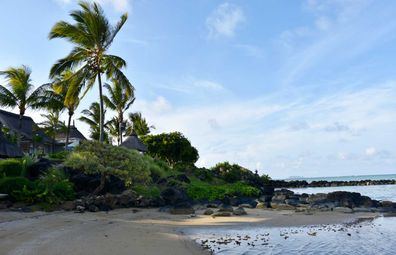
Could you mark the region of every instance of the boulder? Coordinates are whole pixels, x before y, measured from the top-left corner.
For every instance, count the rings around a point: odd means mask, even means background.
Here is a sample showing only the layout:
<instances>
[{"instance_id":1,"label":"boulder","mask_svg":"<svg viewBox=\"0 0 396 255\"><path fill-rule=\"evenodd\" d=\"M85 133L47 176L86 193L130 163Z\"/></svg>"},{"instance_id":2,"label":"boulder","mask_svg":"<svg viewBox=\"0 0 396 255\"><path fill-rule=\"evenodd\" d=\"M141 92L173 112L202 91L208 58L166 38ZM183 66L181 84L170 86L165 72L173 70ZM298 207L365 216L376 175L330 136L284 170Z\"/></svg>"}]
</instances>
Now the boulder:
<instances>
[{"instance_id":1,"label":"boulder","mask_svg":"<svg viewBox=\"0 0 396 255\"><path fill-rule=\"evenodd\" d=\"M137 202L136 200L138 196L137 196L136 192L135 192L131 190L126 190L119 195L118 194L118 199L117 204L122 207L129 207L136 206Z\"/></svg>"},{"instance_id":2,"label":"boulder","mask_svg":"<svg viewBox=\"0 0 396 255\"><path fill-rule=\"evenodd\" d=\"M361 194L359 193L354 192L336 191L337 192L332 192L327 194L327 200L335 203L340 207L346 207L353 208L358 206L362 203L361 198ZM368 199L363 199L366 200Z\"/></svg>"},{"instance_id":3,"label":"boulder","mask_svg":"<svg viewBox=\"0 0 396 255\"><path fill-rule=\"evenodd\" d=\"M218 204L211 203L207 204L206 208L207 207L208 208L218 208Z\"/></svg>"},{"instance_id":4,"label":"boulder","mask_svg":"<svg viewBox=\"0 0 396 255\"><path fill-rule=\"evenodd\" d=\"M272 203L271 205L273 209L280 210L295 210L296 208L296 207L291 205L285 204L280 204Z\"/></svg>"},{"instance_id":5,"label":"boulder","mask_svg":"<svg viewBox=\"0 0 396 255\"><path fill-rule=\"evenodd\" d=\"M212 214L212 216L213 218L218 217L228 217L232 216L232 213L230 212L216 212Z\"/></svg>"},{"instance_id":6,"label":"boulder","mask_svg":"<svg viewBox=\"0 0 396 255\"><path fill-rule=\"evenodd\" d=\"M256 201L256 206L252 206L251 204L239 204L238 207L245 208L250 208L251 209L256 207L258 203Z\"/></svg>"},{"instance_id":7,"label":"boulder","mask_svg":"<svg viewBox=\"0 0 396 255\"><path fill-rule=\"evenodd\" d=\"M243 207L239 207L233 210L233 214L239 216L244 215L248 214L247 213Z\"/></svg>"},{"instance_id":8,"label":"boulder","mask_svg":"<svg viewBox=\"0 0 396 255\"><path fill-rule=\"evenodd\" d=\"M98 212L99 210L100 209L96 206L92 204L90 206L89 204L88 211L93 212Z\"/></svg>"},{"instance_id":9,"label":"boulder","mask_svg":"<svg viewBox=\"0 0 396 255\"><path fill-rule=\"evenodd\" d=\"M180 203L175 205L168 211L172 214L180 215L184 215L193 214L195 213L195 211L191 205L192 204L186 203Z\"/></svg>"},{"instance_id":10,"label":"boulder","mask_svg":"<svg viewBox=\"0 0 396 255\"><path fill-rule=\"evenodd\" d=\"M299 199L291 198L288 199L287 200L286 198L285 203L292 206L296 206L300 204L300 203Z\"/></svg>"},{"instance_id":11,"label":"boulder","mask_svg":"<svg viewBox=\"0 0 396 255\"><path fill-rule=\"evenodd\" d=\"M189 178L188 179L187 175L183 174L180 174L175 177L173 178L176 180L181 181L179 182L189 183L191 182Z\"/></svg>"},{"instance_id":12,"label":"boulder","mask_svg":"<svg viewBox=\"0 0 396 255\"><path fill-rule=\"evenodd\" d=\"M67 211L71 211L75 209L76 207L76 202L74 201L66 201L62 203L61 208L63 210Z\"/></svg>"},{"instance_id":13,"label":"boulder","mask_svg":"<svg viewBox=\"0 0 396 255\"><path fill-rule=\"evenodd\" d=\"M327 201L327 194L323 193L316 193L318 194L313 194L308 197L307 200L308 203L311 204L323 203Z\"/></svg>"},{"instance_id":14,"label":"boulder","mask_svg":"<svg viewBox=\"0 0 396 255\"><path fill-rule=\"evenodd\" d=\"M203 214L206 215L211 215L215 212L211 209L209 208L205 210Z\"/></svg>"},{"instance_id":15,"label":"boulder","mask_svg":"<svg viewBox=\"0 0 396 255\"><path fill-rule=\"evenodd\" d=\"M75 212L78 213L84 213L85 211L85 207L83 206L77 206Z\"/></svg>"},{"instance_id":16,"label":"boulder","mask_svg":"<svg viewBox=\"0 0 396 255\"><path fill-rule=\"evenodd\" d=\"M232 206L227 204L221 204L218 208L218 212L228 212L232 213L234 210Z\"/></svg>"},{"instance_id":17,"label":"boulder","mask_svg":"<svg viewBox=\"0 0 396 255\"><path fill-rule=\"evenodd\" d=\"M170 187L161 192L161 197L164 201L167 204L171 205L175 205L182 202L186 202L188 201L188 197L185 191L184 190L173 187Z\"/></svg>"}]
</instances>

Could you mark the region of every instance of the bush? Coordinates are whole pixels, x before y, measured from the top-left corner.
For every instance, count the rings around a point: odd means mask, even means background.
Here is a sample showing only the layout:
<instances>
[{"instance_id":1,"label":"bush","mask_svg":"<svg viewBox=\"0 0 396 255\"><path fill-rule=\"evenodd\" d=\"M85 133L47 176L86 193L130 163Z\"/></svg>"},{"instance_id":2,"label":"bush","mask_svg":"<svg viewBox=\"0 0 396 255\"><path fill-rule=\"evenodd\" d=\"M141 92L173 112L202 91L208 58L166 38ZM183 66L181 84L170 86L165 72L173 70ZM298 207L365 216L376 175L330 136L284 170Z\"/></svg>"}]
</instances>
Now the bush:
<instances>
[{"instance_id":1,"label":"bush","mask_svg":"<svg viewBox=\"0 0 396 255\"><path fill-rule=\"evenodd\" d=\"M4 176L11 177L21 176L23 170L23 166L20 160L16 159L8 159L4 160L0 160L0 177L6 177Z\"/></svg>"},{"instance_id":2,"label":"bush","mask_svg":"<svg viewBox=\"0 0 396 255\"><path fill-rule=\"evenodd\" d=\"M146 186L148 185L144 185L138 184L139 185L134 185L136 186L132 189L139 195L141 195L147 198L156 198L160 197L160 193L161 193L160 189L156 186L152 185Z\"/></svg>"},{"instance_id":3,"label":"bush","mask_svg":"<svg viewBox=\"0 0 396 255\"><path fill-rule=\"evenodd\" d=\"M231 182L229 183L245 180L246 180L251 176L255 174L251 172L251 171L243 167L236 164L231 164L228 162L224 162L222 163L218 163L215 167L211 168L215 175L227 182Z\"/></svg>"},{"instance_id":4,"label":"bush","mask_svg":"<svg viewBox=\"0 0 396 255\"><path fill-rule=\"evenodd\" d=\"M62 151L61 151L49 154L49 158L52 159L56 159L63 160L67 158L67 156L71 153L68 151L64 150Z\"/></svg>"},{"instance_id":5,"label":"bush","mask_svg":"<svg viewBox=\"0 0 396 255\"><path fill-rule=\"evenodd\" d=\"M208 183L198 181L194 181L187 187L187 193L190 198L197 200L207 200L211 201L224 199L226 197L236 196L257 197L260 193L259 189L240 182L238 182L231 184L216 185L212 185Z\"/></svg>"},{"instance_id":6,"label":"bush","mask_svg":"<svg viewBox=\"0 0 396 255\"><path fill-rule=\"evenodd\" d=\"M127 149L123 147L118 147L107 144L105 144L95 141L87 141L78 146L67 158L65 162L65 165L74 169L80 170L87 174L101 174L101 184L95 192L98 193L103 189L106 178L111 175L114 175L122 179L127 187L130 187L137 184L145 184L150 182L150 162L142 155L136 151Z\"/></svg>"},{"instance_id":7,"label":"bush","mask_svg":"<svg viewBox=\"0 0 396 255\"><path fill-rule=\"evenodd\" d=\"M35 186L34 182L33 182L26 178L22 177L5 177L0 179L0 193L8 194L11 199L14 200L20 200L20 197L18 192L22 191L24 189L32 190Z\"/></svg>"}]
</instances>

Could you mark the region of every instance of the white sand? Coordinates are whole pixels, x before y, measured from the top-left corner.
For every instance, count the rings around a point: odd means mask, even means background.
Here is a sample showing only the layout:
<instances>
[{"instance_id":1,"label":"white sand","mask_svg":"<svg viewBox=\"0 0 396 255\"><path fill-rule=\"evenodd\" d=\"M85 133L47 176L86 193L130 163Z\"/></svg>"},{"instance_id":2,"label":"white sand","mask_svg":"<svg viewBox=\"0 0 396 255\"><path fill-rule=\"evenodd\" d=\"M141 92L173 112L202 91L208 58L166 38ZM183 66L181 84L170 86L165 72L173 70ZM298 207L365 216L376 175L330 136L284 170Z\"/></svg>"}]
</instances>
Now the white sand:
<instances>
[{"instance_id":1,"label":"white sand","mask_svg":"<svg viewBox=\"0 0 396 255\"><path fill-rule=\"evenodd\" d=\"M329 212L310 215L299 214L289 211L272 211L256 209L247 209L248 215L244 216L211 218L211 216L201 216L202 211L197 211L197 217L192 218L187 215L174 215L158 212L158 209L139 209L138 213L133 213L133 208L113 210L108 213L103 212L78 214L67 212L44 213L40 212L30 213L21 213L5 211L0 211L0 255L40 254L44 255L67 254L90 254L103 255L111 254L115 255L130 254L164 254L180 255L189 254L206 254L185 236L179 234L183 228L206 226L237 224L272 226L292 226L318 224L330 224L351 221L361 217L372 217L376 214L345 214Z\"/></svg>"}]
</instances>

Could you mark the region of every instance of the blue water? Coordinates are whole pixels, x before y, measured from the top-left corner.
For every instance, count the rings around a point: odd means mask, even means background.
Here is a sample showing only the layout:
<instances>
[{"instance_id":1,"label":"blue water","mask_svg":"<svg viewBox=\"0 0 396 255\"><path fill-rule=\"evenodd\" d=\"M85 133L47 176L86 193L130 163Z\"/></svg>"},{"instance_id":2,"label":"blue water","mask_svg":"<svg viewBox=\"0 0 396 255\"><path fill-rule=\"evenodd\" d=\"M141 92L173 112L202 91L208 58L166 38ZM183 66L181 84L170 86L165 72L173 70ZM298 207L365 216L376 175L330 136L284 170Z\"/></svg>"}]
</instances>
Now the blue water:
<instances>
[{"instance_id":1,"label":"blue water","mask_svg":"<svg viewBox=\"0 0 396 255\"><path fill-rule=\"evenodd\" d=\"M305 180L309 183L313 181L351 181L372 180L396 180L396 174L385 174L381 175L362 175L346 176L326 177L291 177L285 180L288 180L286 181L293 180Z\"/></svg>"}]
</instances>

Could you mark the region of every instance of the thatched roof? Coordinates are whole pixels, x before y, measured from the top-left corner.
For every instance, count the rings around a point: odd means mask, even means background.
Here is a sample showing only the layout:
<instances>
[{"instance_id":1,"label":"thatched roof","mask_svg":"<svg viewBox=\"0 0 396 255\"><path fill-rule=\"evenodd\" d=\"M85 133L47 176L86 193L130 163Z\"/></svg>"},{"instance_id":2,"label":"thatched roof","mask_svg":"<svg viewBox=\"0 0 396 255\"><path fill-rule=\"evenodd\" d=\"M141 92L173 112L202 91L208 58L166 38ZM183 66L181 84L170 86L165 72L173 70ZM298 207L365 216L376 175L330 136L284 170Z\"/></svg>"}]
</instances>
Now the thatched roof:
<instances>
[{"instance_id":1,"label":"thatched roof","mask_svg":"<svg viewBox=\"0 0 396 255\"><path fill-rule=\"evenodd\" d=\"M14 113L9 112L2 110L0 110L0 123L10 129L14 132L20 132L23 137L28 140L32 140L34 132L33 133L33 128L37 126L35 122L31 118L27 116L23 116L22 119L22 127L20 131L19 126L19 115ZM41 130L37 130L36 134L43 138L43 143L52 143L52 139L48 137Z\"/></svg>"},{"instance_id":2,"label":"thatched roof","mask_svg":"<svg viewBox=\"0 0 396 255\"><path fill-rule=\"evenodd\" d=\"M137 150L141 152L147 152L148 150L146 145L142 143L140 139L138 138L136 134L131 134L133 135L128 136L125 140L120 146L121 146L125 147L129 149L133 149Z\"/></svg>"},{"instance_id":3,"label":"thatched roof","mask_svg":"<svg viewBox=\"0 0 396 255\"><path fill-rule=\"evenodd\" d=\"M0 130L0 158L15 158L24 156L22 151L17 145L13 144L7 140L1 132Z\"/></svg>"},{"instance_id":4,"label":"thatched roof","mask_svg":"<svg viewBox=\"0 0 396 255\"><path fill-rule=\"evenodd\" d=\"M83 134L74 126L74 125L70 127L69 139L72 139L87 140ZM66 138L66 132L62 133L60 133L56 135L56 140L65 140Z\"/></svg>"}]
</instances>

